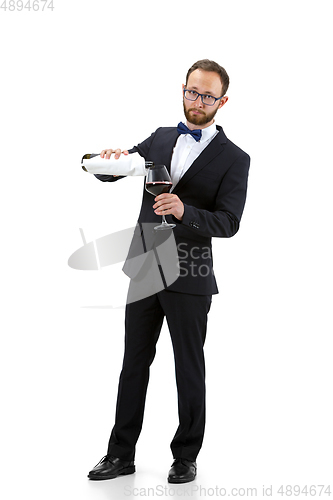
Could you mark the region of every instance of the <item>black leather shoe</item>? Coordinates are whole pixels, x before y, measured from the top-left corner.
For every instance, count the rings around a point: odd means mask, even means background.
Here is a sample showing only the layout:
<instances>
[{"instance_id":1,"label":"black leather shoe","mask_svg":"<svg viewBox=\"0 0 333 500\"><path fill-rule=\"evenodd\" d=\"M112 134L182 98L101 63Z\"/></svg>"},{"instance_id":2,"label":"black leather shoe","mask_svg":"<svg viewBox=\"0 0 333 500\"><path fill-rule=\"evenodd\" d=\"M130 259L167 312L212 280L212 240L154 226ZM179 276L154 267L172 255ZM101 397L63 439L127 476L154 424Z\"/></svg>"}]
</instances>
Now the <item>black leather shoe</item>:
<instances>
[{"instance_id":1,"label":"black leather shoe","mask_svg":"<svg viewBox=\"0 0 333 500\"><path fill-rule=\"evenodd\" d=\"M183 458L179 458L175 459L169 472L168 481L170 483L185 483L195 480L197 467L196 463Z\"/></svg>"},{"instance_id":2,"label":"black leather shoe","mask_svg":"<svg viewBox=\"0 0 333 500\"><path fill-rule=\"evenodd\" d=\"M126 475L134 473L135 471L134 461L125 461L113 456L107 455L101 459L101 461L88 473L88 478L92 480L99 480L112 479L117 477L120 475Z\"/></svg>"}]
</instances>

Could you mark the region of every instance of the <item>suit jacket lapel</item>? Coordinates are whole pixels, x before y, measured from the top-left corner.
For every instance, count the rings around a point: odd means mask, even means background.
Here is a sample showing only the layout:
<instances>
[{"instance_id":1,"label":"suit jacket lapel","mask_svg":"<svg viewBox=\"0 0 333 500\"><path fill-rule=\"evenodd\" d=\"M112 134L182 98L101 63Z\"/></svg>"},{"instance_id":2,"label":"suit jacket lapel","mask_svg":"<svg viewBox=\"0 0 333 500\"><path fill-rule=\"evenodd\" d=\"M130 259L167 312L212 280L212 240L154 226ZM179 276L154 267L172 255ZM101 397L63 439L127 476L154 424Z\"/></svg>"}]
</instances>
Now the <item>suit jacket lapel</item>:
<instances>
[{"instance_id":1,"label":"suit jacket lapel","mask_svg":"<svg viewBox=\"0 0 333 500\"><path fill-rule=\"evenodd\" d=\"M224 150L224 144L228 141L223 131L222 127L216 125L219 132L216 136L207 147L206 147L181 178L177 184L172 192L173 193L177 192L181 188L195 175L207 165L219 154Z\"/></svg>"}]
</instances>

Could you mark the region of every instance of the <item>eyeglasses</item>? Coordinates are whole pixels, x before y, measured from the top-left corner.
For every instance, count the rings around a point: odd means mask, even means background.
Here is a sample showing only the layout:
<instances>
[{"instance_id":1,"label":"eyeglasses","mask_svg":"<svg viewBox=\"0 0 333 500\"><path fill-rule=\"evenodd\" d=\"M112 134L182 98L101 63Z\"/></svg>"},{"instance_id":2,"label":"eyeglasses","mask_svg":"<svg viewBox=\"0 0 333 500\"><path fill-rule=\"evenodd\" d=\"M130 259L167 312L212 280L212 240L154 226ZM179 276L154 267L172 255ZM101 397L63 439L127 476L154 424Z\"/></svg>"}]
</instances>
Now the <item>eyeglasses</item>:
<instances>
[{"instance_id":1,"label":"eyeglasses","mask_svg":"<svg viewBox=\"0 0 333 500\"><path fill-rule=\"evenodd\" d=\"M216 102L218 100L222 98L223 96L216 98L214 96L203 94L201 94L193 90L184 89L183 91L184 93L184 97L188 100L192 101L196 101L199 96L201 97L202 103L209 106L213 106Z\"/></svg>"}]
</instances>

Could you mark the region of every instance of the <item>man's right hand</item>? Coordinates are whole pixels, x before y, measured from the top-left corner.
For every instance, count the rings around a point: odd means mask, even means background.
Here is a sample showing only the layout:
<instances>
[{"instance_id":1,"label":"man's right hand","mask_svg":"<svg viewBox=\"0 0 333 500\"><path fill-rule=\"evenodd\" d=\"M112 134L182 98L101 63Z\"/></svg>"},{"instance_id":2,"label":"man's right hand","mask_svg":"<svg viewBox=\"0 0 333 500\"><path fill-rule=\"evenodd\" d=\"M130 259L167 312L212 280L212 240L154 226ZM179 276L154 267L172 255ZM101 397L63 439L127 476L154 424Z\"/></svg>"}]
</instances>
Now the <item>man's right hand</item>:
<instances>
[{"instance_id":1,"label":"man's right hand","mask_svg":"<svg viewBox=\"0 0 333 500\"><path fill-rule=\"evenodd\" d=\"M111 149L102 150L101 154L99 155L103 158L110 159L111 154L115 153L115 159L118 159L122 153L126 155L130 154L129 153L128 150L121 151L121 149L119 148L115 150Z\"/></svg>"},{"instance_id":2,"label":"man's right hand","mask_svg":"<svg viewBox=\"0 0 333 500\"><path fill-rule=\"evenodd\" d=\"M115 159L119 159L119 158L122 153L126 155L130 154L129 153L128 150L121 151L120 147L115 150L111 149L102 150L102 153L101 151L100 156L103 158L110 159L111 154L115 153ZM113 175L114 177L118 177L118 175Z\"/></svg>"}]
</instances>

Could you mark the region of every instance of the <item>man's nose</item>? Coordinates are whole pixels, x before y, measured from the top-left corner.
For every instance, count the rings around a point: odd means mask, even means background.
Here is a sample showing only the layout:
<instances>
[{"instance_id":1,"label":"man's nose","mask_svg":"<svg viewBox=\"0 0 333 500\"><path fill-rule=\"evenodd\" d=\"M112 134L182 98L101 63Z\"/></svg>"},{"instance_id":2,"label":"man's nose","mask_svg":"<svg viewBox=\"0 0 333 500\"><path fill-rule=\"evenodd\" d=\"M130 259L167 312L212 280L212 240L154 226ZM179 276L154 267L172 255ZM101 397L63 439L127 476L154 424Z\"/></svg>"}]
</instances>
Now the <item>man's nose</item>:
<instances>
[{"instance_id":1,"label":"man's nose","mask_svg":"<svg viewBox=\"0 0 333 500\"><path fill-rule=\"evenodd\" d=\"M196 100L195 100L193 104L196 106L194 107L203 108L202 97L200 96L198 96Z\"/></svg>"}]
</instances>

